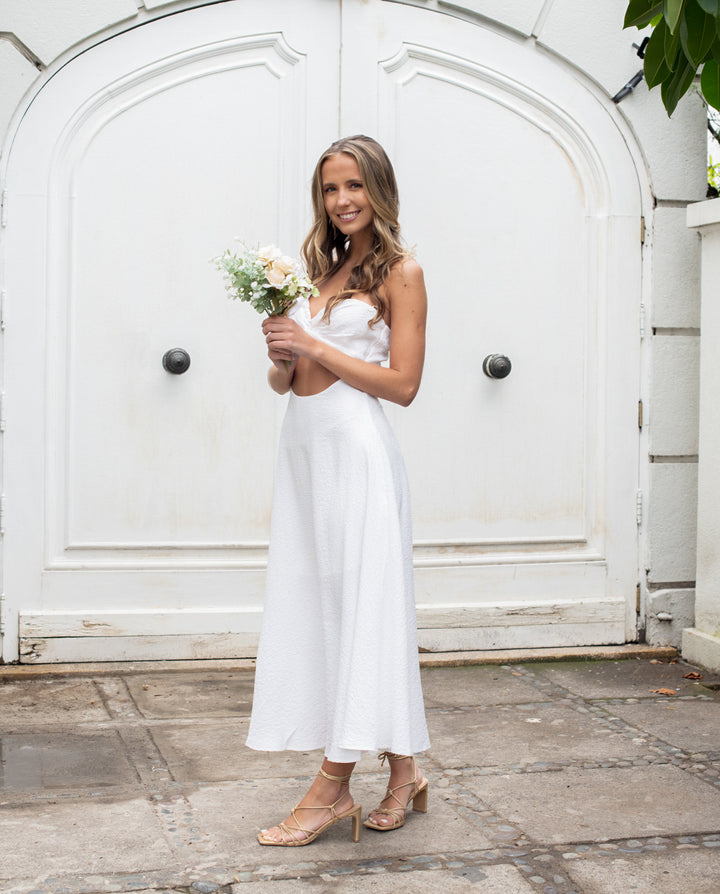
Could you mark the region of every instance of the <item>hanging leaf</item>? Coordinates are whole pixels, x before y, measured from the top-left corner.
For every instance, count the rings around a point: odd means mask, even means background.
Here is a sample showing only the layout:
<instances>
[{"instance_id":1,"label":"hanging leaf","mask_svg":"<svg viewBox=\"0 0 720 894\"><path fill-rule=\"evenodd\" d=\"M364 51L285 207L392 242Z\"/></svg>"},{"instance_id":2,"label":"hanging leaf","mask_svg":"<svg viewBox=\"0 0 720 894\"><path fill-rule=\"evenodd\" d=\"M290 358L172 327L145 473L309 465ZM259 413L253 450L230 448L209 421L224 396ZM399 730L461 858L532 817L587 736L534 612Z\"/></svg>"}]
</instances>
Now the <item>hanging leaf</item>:
<instances>
[{"instance_id":1,"label":"hanging leaf","mask_svg":"<svg viewBox=\"0 0 720 894\"><path fill-rule=\"evenodd\" d=\"M664 26L664 41L665 57L666 63L670 71L674 71L677 66L677 60L680 49L680 29L673 35L667 27L663 19L662 25Z\"/></svg>"},{"instance_id":2,"label":"hanging leaf","mask_svg":"<svg viewBox=\"0 0 720 894\"><path fill-rule=\"evenodd\" d=\"M701 76L701 91L708 104L714 108L720 110L720 64L714 59L705 62Z\"/></svg>"},{"instance_id":3,"label":"hanging leaf","mask_svg":"<svg viewBox=\"0 0 720 894\"><path fill-rule=\"evenodd\" d=\"M711 56L715 61L720 62L720 38L716 39L711 48Z\"/></svg>"},{"instance_id":4,"label":"hanging leaf","mask_svg":"<svg viewBox=\"0 0 720 894\"><path fill-rule=\"evenodd\" d=\"M663 5L663 13L669 30L674 34L678 27L685 5L686 0L664 0Z\"/></svg>"},{"instance_id":5,"label":"hanging leaf","mask_svg":"<svg viewBox=\"0 0 720 894\"><path fill-rule=\"evenodd\" d=\"M711 47L717 36L716 25L716 19L702 10L695 0L687 0L684 17L681 21L678 31L684 53L690 62L697 68L709 54Z\"/></svg>"},{"instance_id":6,"label":"hanging leaf","mask_svg":"<svg viewBox=\"0 0 720 894\"><path fill-rule=\"evenodd\" d=\"M697 0L698 4L703 10L703 11L712 16L717 16L720 11L720 0Z\"/></svg>"},{"instance_id":7,"label":"hanging leaf","mask_svg":"<svg viewBox=\"0 0 720 894\"><path fill-rule=\"evenodd\" d=\"M652 19L663 11L663 4L662 0L630 0L626 13L623 28L634 26L641 28L651 23Z\"/></svg>"},{"instance_id":8,"label":"hanging leaf","mask_svg":"<svg viewBox=\"0 0 720 894\"><path fill-rule=\"evenodd\" d=\"M678 66L669 79L667 79L662 83L661 90L662 101L670 117L673 113L680 99L688 90L693 80L696 70L694 66L682 56L680 56Z\"/></svg>"},{"instance_id":9,"label":"hanging leaf","mask_svg":"<svg viewBox=\"0 0 720 894\"><path fill-rule=\"evenodd\" d=\"M666 64L665 47L665 38L668 31L663 20L654 30L646 47L644 59L644 75L649 89L656 86L670 76L671 68Z\"/></svg>"}]
</instances>

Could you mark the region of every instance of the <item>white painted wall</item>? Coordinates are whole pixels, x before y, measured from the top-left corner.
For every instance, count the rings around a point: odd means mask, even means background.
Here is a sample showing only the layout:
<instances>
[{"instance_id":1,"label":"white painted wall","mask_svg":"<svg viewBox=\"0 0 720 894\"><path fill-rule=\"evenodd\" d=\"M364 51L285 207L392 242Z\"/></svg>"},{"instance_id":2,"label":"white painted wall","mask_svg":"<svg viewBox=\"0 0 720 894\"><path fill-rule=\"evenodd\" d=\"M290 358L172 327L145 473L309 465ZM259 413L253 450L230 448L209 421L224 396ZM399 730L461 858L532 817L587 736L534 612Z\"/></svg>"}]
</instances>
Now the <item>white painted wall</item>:
<instances>
[{"instance_id":1,"label":"white painted wall","mask_svg":"<svg viewBox=\"0 0 720 894\"><path fill-rule=\"evenodd\" d=\"M688 226L700 231L702 241L702 291L701 316L703 336L700 371L699 493L698 497L697 578L695 623L683 631L682 649L685 657L717 672L720 668L720 476L720 415L717 411L717 400L720 393L720 304L717 299L720 280L720 198L692 206L687 211Z\"/></svg>"},{"instance_id":2,"label":"white painted wall","mask_svg":"<svg viewBox=\"0 0 720 894\"><path fill-rule=\"evenodd\" d=\"M699 282L699 236L685 228L685 206L704 197L705 163L705 122L703 106L696 96L685 97L671 121L667 119L657 90L650 94L642 83L617 109L641 150L636 162L651 190L653 202L648 204L644 270L645 329L642 398L646 409L640 470L645 509L641 530L641 558L638 578L642 594L641 620L657 615L661 606L674 605L686 625L695 582L698 400ZM0 39L0 181L17 126L38 85L84 49L126 29L179 10L204 5L204 0L145 0L139 7L135 0L3 0L0 31L10 36ZM614 95L642 66L630 45L639 39L635 31L621 31L625 0L609 0L591 10L573 0L460 0L452 6L453 14L481 20L521 40L533 40L548 53L565 61L604 98ZM668 641L666 619L648 627L656 641ZM440 0L419 0L413 5L451 12ZM672 630L668 639L679 642L679 631Z\"/></svg>"}]
</instances>

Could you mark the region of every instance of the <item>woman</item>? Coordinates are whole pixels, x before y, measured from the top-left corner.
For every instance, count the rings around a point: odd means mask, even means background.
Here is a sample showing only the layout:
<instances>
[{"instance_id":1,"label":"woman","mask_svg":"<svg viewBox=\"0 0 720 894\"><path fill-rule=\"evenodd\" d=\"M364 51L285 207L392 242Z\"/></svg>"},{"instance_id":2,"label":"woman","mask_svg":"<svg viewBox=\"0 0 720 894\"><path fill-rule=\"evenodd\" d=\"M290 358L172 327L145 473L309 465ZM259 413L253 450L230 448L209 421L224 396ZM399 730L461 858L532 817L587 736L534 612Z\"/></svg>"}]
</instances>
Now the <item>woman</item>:
<instances>
[{"instance_id":1,"label":"woman","mask_svg":"<svg viewBox=\"0 0 720 894\"><path fill-rule=\"evenodd\" d=\"M427 783L411 755L429 747L420 684L412 574L412 548L407 484L402 456L377 398L408 406L418 392L424 359L426 299L422 270L402 246L399 233L397 189L393 169L381 145L362 135L336 141L320 158L312 180L314 222L303 246L303 258L320 295L297 301L286 317L270 317L262 323L271 362L268 381L277 394L291 393L281 437L272 520L265 609L257 664L254 703L247 745L258 750L326 750L322 768L309 790L285 821L257 836L263 846L302 846L339 819L352 818L354 840L358 841L360 810L349 793L349 778L363 750L379 751L391 761L387 796L364 824L381 832L402 827L410 800L416 810L426 811Z\"/></svg>"}]
</instances>

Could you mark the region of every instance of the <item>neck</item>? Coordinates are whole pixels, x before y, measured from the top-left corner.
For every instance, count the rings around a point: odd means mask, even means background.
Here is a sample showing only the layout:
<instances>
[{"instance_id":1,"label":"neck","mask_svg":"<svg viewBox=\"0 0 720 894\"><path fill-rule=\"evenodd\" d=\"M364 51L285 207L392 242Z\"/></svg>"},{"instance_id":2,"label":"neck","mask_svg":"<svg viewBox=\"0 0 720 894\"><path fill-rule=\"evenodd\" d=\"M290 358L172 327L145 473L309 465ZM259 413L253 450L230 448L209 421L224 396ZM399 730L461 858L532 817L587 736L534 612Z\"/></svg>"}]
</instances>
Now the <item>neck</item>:
<instances>
[{"instance_id":1,"label":"neck","mask_svg":"<svg viewBox=\"0 0 720 894\"><path fill-rule=\"evenodd\" d=\"M353 267L361 263L364 258L370 253L372 246L372 234L366 230L350 238L348 262Z\"/></svg>"}]
</instances>

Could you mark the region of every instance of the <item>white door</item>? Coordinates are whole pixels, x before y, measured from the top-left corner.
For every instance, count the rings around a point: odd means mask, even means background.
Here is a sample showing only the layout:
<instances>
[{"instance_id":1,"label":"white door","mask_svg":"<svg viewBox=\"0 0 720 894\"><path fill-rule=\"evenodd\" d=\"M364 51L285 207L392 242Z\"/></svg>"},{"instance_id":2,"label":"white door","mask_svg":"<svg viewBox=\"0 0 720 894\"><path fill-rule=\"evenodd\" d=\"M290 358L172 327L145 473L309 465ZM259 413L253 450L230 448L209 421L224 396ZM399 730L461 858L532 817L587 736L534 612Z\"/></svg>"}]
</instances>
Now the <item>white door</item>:
<instances>
[{"instance_id":1,"label":"white door","mask_svg":"<svg viewBox=\"0 0 720 894\"><path fill-rule=\"evenodd\" d=\"M238 236L296 253L308 222L307 185L318 152L341 133L369 132L385 143L399 170L404 228L426 270L431 302L428 361L421 395L410 410L388 409L404 445L414 494L420 645L433 650L619 642L632 635L637 550L634 523L638 346L634 324L639 300L639 191L627 150L607 113L567 69L500 35L432 11L378 1L286 3L229 2L184 12L128 32L89 50L57 73L35 99L19 128L8 166L6 381L6 660L41 661L239 656L253 654L260 620L276 435L285 403L266 391L263 344L254 312L228 302L209 259ZM481 370L486 354L506 353L514 365L507 379L491 380ZM177 346L191 356L188 372L173 376L161 366L164 352ZM609 363L611 345L627 363Z\"/></svg>"}]
</instances>

